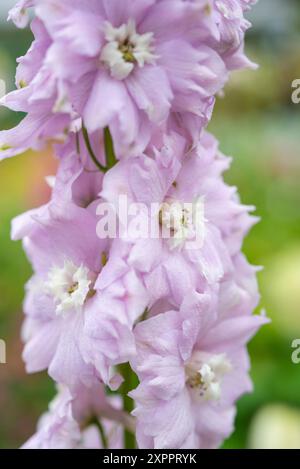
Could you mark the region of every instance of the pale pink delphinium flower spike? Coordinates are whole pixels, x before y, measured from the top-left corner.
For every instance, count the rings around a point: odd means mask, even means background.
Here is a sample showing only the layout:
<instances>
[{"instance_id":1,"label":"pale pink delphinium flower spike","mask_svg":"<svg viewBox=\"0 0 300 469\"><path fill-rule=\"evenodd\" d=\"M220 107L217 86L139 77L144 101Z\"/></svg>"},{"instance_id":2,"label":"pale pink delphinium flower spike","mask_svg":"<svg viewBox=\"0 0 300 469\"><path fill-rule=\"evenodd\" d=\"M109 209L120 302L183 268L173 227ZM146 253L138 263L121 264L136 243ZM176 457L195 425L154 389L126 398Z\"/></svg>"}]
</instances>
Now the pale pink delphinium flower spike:
<instances>
[{"instance_id":1,"label":"pale pink delphinium flower spike","mask_svg":"<svg viewBox=\"0 0 300 469\"><path fill-rule=\"evenodd\" d=\"M133 447L136 439L140 448L217 448L233 430L237 398L252 388L246 345L253 334L267 321L265 317L252 315L259 301L255 267L250 266L241 252L244 237L257 219L249 214L254 209L241 203L236 188L226 184L222 174L230 167L230 159L220 153L217 140L204 130L212 116L216 96L222 91L231 71L255 65L244 55L244 36L250 25L244 14L256 1L247 0L20 0L7 18L23 29L29 22L34 38L30 49L18 61L16 89L0 99L0 105L27 115L14 129L0 131L0 160L30 149L40 150L50 142L58 159L58 174L46 179L53 190L49 202L16 218L13 222L12 239L22 239L26 253L33 267L33 276L26 286L25 319L22 334L25 345L23 356L29 373L44 370L58 383L58 394L39 424L37 433L23 446L29 448L114 448ZM127 233L117 207L123 195L132 210L126 221L157 225L158 233L148 232L146 237ZM118 214L116 224L122 235L105 237L99 230L99 203L110 204ZM136 377L140 383L130 394L135 402L129 400L127 394ZM111 396L111 391L118 391L120 396Z\"/></svg>"}]
</instances>

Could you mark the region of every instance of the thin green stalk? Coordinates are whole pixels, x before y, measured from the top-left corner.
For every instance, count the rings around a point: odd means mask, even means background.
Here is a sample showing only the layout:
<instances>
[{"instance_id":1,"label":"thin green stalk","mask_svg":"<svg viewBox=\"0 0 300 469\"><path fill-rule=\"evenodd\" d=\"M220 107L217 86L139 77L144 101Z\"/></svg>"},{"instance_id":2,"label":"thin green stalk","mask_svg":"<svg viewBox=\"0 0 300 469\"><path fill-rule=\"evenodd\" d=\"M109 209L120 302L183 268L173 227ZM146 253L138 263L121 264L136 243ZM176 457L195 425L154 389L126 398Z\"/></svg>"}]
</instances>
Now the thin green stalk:
<instances>
[{"instance_id":1,"label":"thin green stalk","mask_svg":"<svg viewBox=\"0 0 300 469\"><path fill-rule=\"evenodd\" d=\"M121 392L123 399L123 410L130 414L134 407L133 401L128 395L129 391L135 388L137 384L136 381L136 376L130 367L129 363L120 365L120 371L124 379L124 381L121 387ZM135 449L136 445L135 435L128 430L129 429L124 429L124 445L125 449Z\"/></svg>"},{"instance_id":2,"label":"thin green stalk","mask_svg":"<svg viewBox=\"0 0 300 469\"><path fill-rule=\"evenodd\" d=\"M98 421L97 426L98 427L101 438L102 443L103 447L103 449L108 449L108 443L104 428L103 428L102 424Z\"/></svg>"},{"instance_id":3,"label":"thin green stalk","mask_svg":"<svg viewBox=\"0 0 300 469\"><path fill-rule=\"evenodd\" d=\"M101 438L103 449L108 449L108 442L107 437L105 433L105 431L99 419L101 417L97 417L96 415L94 416L92 416L83 423L81 425L81 430L83 431L88 428L88 427L93 426L97 427L98 430Z\"/></svg>"},{"instance_id":4,"label":"thin green stalk","mask_svg":"<svg viewBox=\"0 0 300 469\"><path fill-rule=\"evenodd\" d=\"M96 418L91 419L90 424L90 425L94 425L98 428L100 435L103 447L103 449L108 449L108 443L104 428L98 418L94 417Z\"/></svg>"},{"instance_id":5,"label":"thin green stalk","mask_svg":"<svg viewBox=\"0 0 300 469\"><path fill-rule=\"evenodd\" d=\"M76 146L77 154L80 155L80 141L79 134L77 131L76 136Z\"/></svg>"},{"instance_id":6,"label":"thin green stalk","mask_svg":"<svg viewBox=\"0 0 300 469\"><path fill-rule=\"evenodd\" d=\"M117 162L117 160L114 149L113 140L110 131L108 127L107 126L104 130L104 141L106 160L106 164L107 170L111 169Z\"/></svg>"},{"instance_id":7,"label":"thin green stalk","mask_svg":"<svg viewBox=\"0 0 300 469\"><path fill-rule=\"evenodd\" d=\"M88 151L94 163L98 168L100 171L105 173L107 170L107 168L102 165L98 160L92 148L89 137L88 132L84 125L82 125L82 131L85 143Z\"/></svg>"}]
</instances>

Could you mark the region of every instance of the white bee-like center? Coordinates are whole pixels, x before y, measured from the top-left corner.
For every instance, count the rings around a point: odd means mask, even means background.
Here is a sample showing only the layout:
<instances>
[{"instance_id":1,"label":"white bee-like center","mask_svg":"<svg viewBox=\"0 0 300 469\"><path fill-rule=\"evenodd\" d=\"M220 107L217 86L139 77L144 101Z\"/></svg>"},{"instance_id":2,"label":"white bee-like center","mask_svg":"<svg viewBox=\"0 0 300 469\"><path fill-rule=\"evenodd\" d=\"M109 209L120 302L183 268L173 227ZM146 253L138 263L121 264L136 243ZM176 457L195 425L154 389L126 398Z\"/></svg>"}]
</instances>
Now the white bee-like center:
<instances>
[{"instance_id":1,"label":"white bee-like center","mask_svg":"<svg viewBox=\"0 0 300 469\"><path fill-rule=\"evenodd\" d=\"M206 401L212 400L217 401L221 398L222 386L222 380L225 374L229 373L232 369L232 366L225 354L221 354L213 355L200 352L196 352L185 366L186 378L186 382L187 386L190 390L195 398L199 400Z\"/></svg>"},{"instance_id":2,"label":"white bee-like center","mask_svg":"<svg viewBox=\"0 0 300 469\"><path fill-rule=\"evenodd\" d=\"M199 248L203 243L205 232L205 225L206 221L204 213L204 203L202 198L200 198L194 203L183 203L178 201L166 200L161 206L159 214L159 219L162 230L162 238L169 239L169 243L171 250L181 246L182 248L187 240L193 241L197 239Z\"/></svg>"},{"instance_id":3,"label":"white bee-like center","mask_svg":"<svg viewBox=\"0 0 300 469\"><path fill-rule=\"evenodd\" d=\"M78 266L69 260L65 260L63 267L54 266L50 271L45 285L47 293L53 296L56 307L56 314L60 315L72 310L80 310L88 297L93 293L93 284L95 279L95 275L89 271L89 269L83 265Z\"/></svg>"},{"instance_id":4,"label":"white bee-like center","mask_svg":"<svg viewBox=\"0 0 300 469\"><path fill-rule=\"evenodd\" d=\"M113 27L111 23L107 22L105 23L104 32L105 39L107 41L101 52L100 61L106 65L110 71L111 75L118 80L123 80L129 76L136 66L143 67L147 64L154 64L158 58L158 56L154 54L153 37L153 33L137 34L136 27L134 20L130 19L127 24L124 24L117 28Z\"/></svg>"}]
</instances>

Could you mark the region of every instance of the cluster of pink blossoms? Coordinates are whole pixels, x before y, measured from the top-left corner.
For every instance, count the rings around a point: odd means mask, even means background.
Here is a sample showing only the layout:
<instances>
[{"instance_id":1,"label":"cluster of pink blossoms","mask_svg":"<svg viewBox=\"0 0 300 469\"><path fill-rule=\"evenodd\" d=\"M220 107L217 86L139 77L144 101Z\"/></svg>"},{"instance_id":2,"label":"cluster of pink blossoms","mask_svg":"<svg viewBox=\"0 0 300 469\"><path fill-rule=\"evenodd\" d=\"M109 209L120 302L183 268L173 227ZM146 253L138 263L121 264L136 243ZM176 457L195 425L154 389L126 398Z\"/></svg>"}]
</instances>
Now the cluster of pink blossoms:
<instances>
[{"instance_id":1,"label":"cluster of pink blossoms","mask_svg":"<svg viewBox=\"0 0 300 469\"><path fill-rule=\"evenodd\" d=\"M253 208L241 204L236 189L224 183L223 174L231 162L218 149L218 142L204 129L211 117L216 94L221 92L232 70L254 65L244 56L244 35L249 25L243 14L255 0L21 0L8 14L18 27L25 27L30 19L34 40L27 54L20 58L16 76L17 89L4 97L1 104L27 115L15 129L0 131L0 158L9 157L31 148L38 150L51 141L59 162L57 176L51 179L52 195L48 204L17 217L13 222L12 239L21 239L35 273L26 286L25 319L22 334L25 346L23 355L28 372L47 371L57 384L58 394L39 423L37 433L25 444L25 448L122 448L134 433L139 448L216 448L233 432L236 400L251 388L247 342L266 321L265 317L252 314L259 301L255 268L251 267L241 252L244 237L257 219L249 214ZM121 196L132 206L141 208L130 215L130 223L148 225L157 220L160 236L133 236L127 233L114 237L98 235L99 205L108 204L116 210ZM186 203L200 211L200 224L186 209ZM169 228L170 237L162 236L162 228ZM176 211L170 211L170 202L176 203Z\"/></svg>"}]
</instances>

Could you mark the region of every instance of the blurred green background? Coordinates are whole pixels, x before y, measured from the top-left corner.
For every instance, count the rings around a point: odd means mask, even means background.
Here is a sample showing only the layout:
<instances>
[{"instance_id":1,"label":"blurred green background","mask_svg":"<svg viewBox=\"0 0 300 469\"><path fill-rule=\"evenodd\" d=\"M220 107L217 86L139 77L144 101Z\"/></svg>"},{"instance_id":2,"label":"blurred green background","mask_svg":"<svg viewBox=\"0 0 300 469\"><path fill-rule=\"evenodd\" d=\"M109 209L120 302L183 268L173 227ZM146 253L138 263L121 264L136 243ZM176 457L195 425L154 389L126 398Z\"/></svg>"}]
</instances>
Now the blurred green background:
<instances>
[{"instance_id":1,"label":"blurred green background","mask_svg":"<svg viewBox=\"0 0 300 469\"><path fill-rule=\"evenodd\" d=\"M255 388L253 394L246 396L239 401L235 432L225 444L225 448L268 447L300 447L300 367L291 362L291 341L300 336L300 106L291 103L292 81L300 76L300 0L262 0L248 16L254 26L247 36L247 49L249 57L261 65L258 71L245 71L235 73L225 91L225 96L218 99L210 129L219 138L223 152L233 156L232 169L226 176L227 180L238 187L244 203L257 205L257 213L262 219L247 238L244 250L251 262L265 267L259 276L262 299L261 305L272 320L272 324L263 328L251 344L252 372ZM50 194L43 177L54 173L56 164L47 150L43 155L31 153L0 163L0 337L7 342L7 364L0 367L0 448L18 447L33 433L38 416L45 410L54 391L52 384L45 374L26 377L21 358L22 345L19 338L22 319L22 301L25 281L30 277L30 268L22 251L21 244L10 242L10 220L22 211L39 205L47 200ZM14 2L1 0L0 45L0 77L6 81L9 90L13 88L15 59L26 51L31 41L30 31L19 31L5 23L5 7ZM0 108L0 128L13 126L20 117Z\"/></svg>"}]
</instances>

